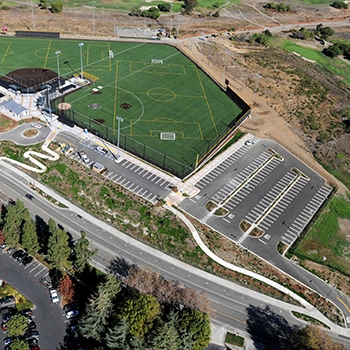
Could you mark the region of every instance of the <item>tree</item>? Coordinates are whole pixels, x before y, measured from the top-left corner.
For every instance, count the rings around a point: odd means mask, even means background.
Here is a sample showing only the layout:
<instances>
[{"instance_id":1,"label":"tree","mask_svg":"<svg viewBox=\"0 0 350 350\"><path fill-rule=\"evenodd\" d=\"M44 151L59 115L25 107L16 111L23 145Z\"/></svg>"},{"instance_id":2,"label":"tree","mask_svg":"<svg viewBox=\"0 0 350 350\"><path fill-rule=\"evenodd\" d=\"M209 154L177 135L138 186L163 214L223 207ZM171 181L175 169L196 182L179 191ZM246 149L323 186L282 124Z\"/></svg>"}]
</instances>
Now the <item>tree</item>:
<instances>
[{"instance_id":1,"label":"tree","mask_svg":"<svg viewBox=\"0 0 350 350\"><path fill-rule=\"evenodd\" d=\"M345 350L346 348L344 345L334 342L329 335L325 331L318 327L312 325L308 325L302 329L298 329L291 331L289 338L290 338L290 344L292 350L297 350L301 349L306 350Z\"/></svg>"},{"instance_id":2,"label":"tree","mask_svg":"<svg viewBox=\"0 0 350 350\"><path fill-rule=\"evenodd\" d=\"M115 349L132 350L129 343L130 337L130 332L128 323L124 320L118 320L116 324L111 328L108 328L107 333L105 338L106 342L106 345L111 349Z\"/></svg>"},{"instance_id":3,"label":"tree","mask_svg":"<svg viewBox=\"0 0 350 350\"><path fill-rule=\"evenodd\" d=\"M25 220L22 229L22 233L21 242L23 247L27 250L29 254L33 255L34 254L39 250L39 246L37 232L36 225L33 219L29 217L29 218Z\"/></svg>"},{"instance_id":4,"label":"tree","mask_svg":"<svg viewBox=\"0 0 350 350\"><path fill-rule=\"evenodd\" d=\"M73 301L75 289L75 285L69 275L64 275L60 280L59 290L62 295L66 300L69 303Z\"/></svg>"},{"instance_id":5,"label":"tree","mask_svg":"<svg viewBox=\"0 0 350 350\"><path fill-rule=\"evenodd\" d=\"M138 295L126 300L122 306L120 312L119 316L123 318L129 323L130 329L130 333L139 338L143 339L148 332L152 329L155 321L159 318L161 314L161 310L159 302L153 296L147 295Z\"/></svg>"},{"instance_id":6,"label":"tree","mask_svg":"<svg viewBox=\"0 0 350 350\"><path fill-rule=\"evenodd\" d=\"M49 222L49 231L52 230L51 234L48 241L48 247L47 258L50 263L55 267L59 269L64 265L67 264L70 254L70 248L68 242L68 237L67 233L62 230L55 227L50 226L50 219Z\"/></svg>"},{"instance_id":7,"label":"tree","mask_svg":"<svg viewBox=\"0 0 350 350\"><path fill-rule=\"evenodd\" d=\"M330 57L333 58L338 56L342 54L342 51L338 45L333 45L326 48L322 50L324 51L322 51L325 55Z\"/></svg>"},{"instance_id":8,"label":"tree","mask_svg":"<svg viewBox=\"0 0 350 350\"><path fill-rule=\"evenodd\" d=\"M192 14L192 13L194 9L198 4L198 1L196 0L185 0L184 11L187 14Z\"/></svg>"},{"instance_id":9,"label":"tree","mask_svg":"<svg viewBox=\"0 0 350 350\"><path fill-rule=\"evenodd\" d=\"M171 11L171 7L172 7L171 3L161 3L157 5L158 9L163 12L169 12Z\"/></svg>"},{"instance_id":10,"label":"tree","mask_svg":"<svg viewBox=\"0 0 350 350\"><path fill-rule=\"evenodd\" d=\"M333 2L330 6L331 6L337 9L346 9L348 8L348 4L340 0L337 0Z\"/></svg>"},{"instance_id":11,"label":"tree","mask_svg":"<svg viewBox=\"0 0 350 350\"><path fill-rule=\"evenodd\" d=\"M329 27L325 27L320 29L320 35L322 39L326 40L335 33L333 29Z\"/></svg>"},{"instance_id":12,"label":"tree","mask_svg":"<svg viewBox=\"0 0 350 350\"><path fill-rule=\"evenodd\" d=\"M148 341L148 345L149 349L165 350L172 349L179 349L183 350L185 348L181 344L180 334L178 333L179 315L176 311L170 311L166 318L165 322L160 325L154 330L150 336L150 340Z\"/></svg>"},{"instance_id":13,"label":"tree","mask_svg":"<svg viewBox=\"0 0 350 350\"><path fill-rule=\"evenodd\" d=\"M7 335L10 337L16 337L24 335L28 327L28 320L25 316L21 315L15 315L6 323L6 327Z\"/></svg>"},{"instance_id":14,"label":"tree","mask_svg":"<svg viewBox=\"0 0 350 350\"><path fill-rule=\"evenodd\" d=\"M215 12L212 14L213 17L218 18L220 17L220 11L219 10Z\"/></svg>"},{"instance_id":15,"label":"tree","mask_svg":"<svg viewBox=\"0 0 350 350\"><path fill-rule=\"evenodd\" d=\"M16 340L12 343L11 344L11 350L29 350L29 345L26 341L22 340Z\"/></svg>"},{"instance_id":16,"label":"tree","mask_svg":"<svg viewBox=\"0 0 350 350\"><path fill-rule=\"evenodd\" d=\"M158 7L152 7L142 12L142 16L148 17L154 19L156 19L160 17L160 11Z\"/></svg>"},{"instance_id":17,"label":"tree","mask_svg":"<svg viewBox=\"0 0 350 350\"><path fill-rule=\"evenodd\" d=\"M210 343L211 333L210 322L209 315L199 310L183 310L181 314L181 318L179 324L179 330L181 333L183 338L188 340L189 337L191 337L193 341L192 350L199 350L206 349Z\"/></svg>"},{"instance_id":18,"label":"tree","mask_svg":"<svg viewBox=\"0 0 350 350\"><path fill-rule=\"evenodd\" d=\"M4 244L5 243L5 239L4 234L3 235L1 228L0 230L0 244Z\"/></svg>"},{"instance_id":19,"label":"tree","mask_svg":"<svg viewBox=\"0 0 350 350\"><path fill-rule=\"evenodd\" d=\"M15 247L19 244L20 240L20 235L22 227L23 221L23 217L28 217L28 210L21 201L18 200L15 204L10 204L7 209L7 212L4 219L5 223L3 229L3 234L5 238L6 244L10 247Z\"/></svg>"},{"instance_id":20,"label":"tree","mask_svg":"<svg viewBox=\"0 0 350 350\"><path fill-rule=\"evenodd\" d=\"M81 233L81 237L77 242L75 248L75 257L74 266L78 272L82 272L84 269L88 261L91 257L97 253L97 250L91 251L89 248L89 240L86 238L86 234L83 230Z\"/></svg>"},{"instance_id":21,"label":"tree","mask_svg":"<svg viewBox=\"0 0 350 350\"><path fill-rule=\"evenodd\" d=\"M47 9L48 7L48 5L47 0L40 0L39 5L40 8L43 9Z\"/></svg>"},{"instance_id":22,"label":"tree","mask_svg":"<svg viewBox=\"0 0 350 350\"><path fill-rule=\"evenodd\" d=\"M51 12L54 13L58 13L62 12L63 8L63 4L60 2L55 2L51 4Z\"/></svg>"},{"instance_id":23,"label":"tree","mask_svg":"<svg viewBox=\"0 0 350 350\"><path fill-rule=\"evenodd\" d=\"M113 275L108 275L105 282L100 284L98 287L98 292L90 299L85 311L79 323L80 334L87 339L94 339L97 341L101 341L104 337L107 330L108 320L112 313L113 307L112 301L119 292L121 288L120 284Z\"/></svg>"}]
</instances>

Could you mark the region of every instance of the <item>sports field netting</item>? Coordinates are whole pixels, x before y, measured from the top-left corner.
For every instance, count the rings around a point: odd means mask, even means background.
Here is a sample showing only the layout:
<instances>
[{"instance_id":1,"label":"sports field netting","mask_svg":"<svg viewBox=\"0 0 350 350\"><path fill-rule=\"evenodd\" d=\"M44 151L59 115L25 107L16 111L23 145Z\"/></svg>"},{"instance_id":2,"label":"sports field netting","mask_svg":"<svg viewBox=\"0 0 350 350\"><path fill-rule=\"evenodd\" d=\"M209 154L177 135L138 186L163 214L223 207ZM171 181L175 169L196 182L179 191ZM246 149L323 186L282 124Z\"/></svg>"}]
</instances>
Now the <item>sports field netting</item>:
<instances>
[{"instance_id":1,"label":"sports field netting","mask_svg":"<svg viewBox=\"0 0 350 350\"><path fill-rule=\"evenodd\" d=\"M83 51L83 70L86 77L94 77L94 83L64 97L64 102L71 104L71 109L61 112L78 124L113 142L117 140L117 127L116 116L123 118L120 131L120 146L180 177L184 177L195 169L198 164L215 145L232 131L237 122L245 117L249 108L238 98L236 103L191 61L175 48L167 45L139 43L95 42L84 41ZM68 77L80 73L80 54L78 45L79 41L74 41L39 39L0 39L0 73L3 75L12 70L25 67L39 67L57 71L56 50L61 52L59 59L61 76ZM177 136L171 141L161 139L160 133L173 133ZM156 58L164 63L151 63ZM109 54L113 50L114 58ZM58 99L56 105L63 100Z\"/></svg>"}]
</instances>

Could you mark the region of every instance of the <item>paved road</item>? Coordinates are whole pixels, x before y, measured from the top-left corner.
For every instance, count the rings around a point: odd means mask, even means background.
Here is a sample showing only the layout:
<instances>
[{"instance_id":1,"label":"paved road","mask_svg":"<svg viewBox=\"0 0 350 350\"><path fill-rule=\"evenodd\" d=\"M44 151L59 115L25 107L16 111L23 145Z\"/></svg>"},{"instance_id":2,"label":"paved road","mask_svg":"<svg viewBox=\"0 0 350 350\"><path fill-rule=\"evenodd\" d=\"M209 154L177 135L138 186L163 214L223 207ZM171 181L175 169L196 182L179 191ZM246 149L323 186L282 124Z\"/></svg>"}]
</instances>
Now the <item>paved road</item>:
<instances>
[{"instance_id":1,"label":"paved road","mask_svg":"<svg viewBox=\"0 0 350 350\"><path fill-rule=\"evenodd\" d=\"M41 349L54 350L61 350L61 346L65 335L65 327L64 323L65 319L62 308L59 304L51 305L50 297L46 289L38 282L34 279L32 274L30 274L28 269L26 269L12 258L9 254L0 251L0 278L4 280L18 290L23 295L34 303L35 309L33 312L34 320L37 326L40 336L40 341ZM1 331L1 345L4 337L4 335Z\"/></svg>"},{"instance_id":2,"label":"paved road","mask_svg":"<svg viewBox=\"0 0 350 350\"><path fill-rule=\"evenodd\" d=\"M291 306L243 288L194 268L182 262L169 257L162 253L139 243L117 231L110 228L106 223L90 221L92 217L76 208L75 213L68 209L59 209L37 196L33 201L28 200L22 196L30 190L24 184L28 181L13 174L4 174L1 170L0 175L0 189L14 198L19 198L25 202L32 214L37 215L46 220L52 217L75 237L79 237L79 231L83 229L87 234L88 238L92 241L91 246L99 249L99 253L93 260L93 264L103 270L112 270L119 272L124 259L129 262L150 268L160 273L165 277L180 281L190 287L206 292L210 298L213 311L213 318L222 325L229 325L246 333L251 327L252 314L264 315L268 312L282 317L288 325L300 324L302 323L293 318L289 310ZM253 332L257 340L265 338L266 334L261 334L261 327L253 326ZM78 213L82 215L82 219L77 218Z\"/></svg>"},{"instance_id":3,"label":"paved road","mask_svg":"<svg viewBox=\"0 0 350 350\"><path fill-rule=\"evenodd\" d=\"M30 137L26 137L23 135L24 131L30 129L34 129L31 127L31 123L27 123L25 124L19 125L19 126L12 130L7 132L0 133L0 141L6 140L10 140L17 144L24 145L30 145L38 143L45 141L51 131L49 127L45 126L47 125L43 123L37 123L43 126L39 129L37 129L38 132L36 136Z\"/></svg>"}]
</instances>

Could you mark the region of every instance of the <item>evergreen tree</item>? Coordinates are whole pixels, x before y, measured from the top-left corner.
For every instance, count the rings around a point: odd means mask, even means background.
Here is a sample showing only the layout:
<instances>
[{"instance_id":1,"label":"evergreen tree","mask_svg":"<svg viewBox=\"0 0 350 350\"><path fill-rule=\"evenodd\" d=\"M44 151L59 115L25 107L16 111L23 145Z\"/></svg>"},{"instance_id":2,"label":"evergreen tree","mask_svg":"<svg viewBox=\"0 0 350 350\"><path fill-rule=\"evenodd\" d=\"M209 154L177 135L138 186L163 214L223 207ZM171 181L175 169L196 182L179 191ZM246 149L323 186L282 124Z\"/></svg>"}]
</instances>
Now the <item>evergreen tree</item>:
<instances>
[{"instance_id":1,"label":"evergreen tree","mask_svg":"<svg viewBox=\"0 0 350 350\"><path fill-rule=\"evenodd\" d=\"M83 316L79 323L79 327L82 337L89 339L94 339L97 341L104 339L107 328L108 322L113 310L113 305L112 301L120 290L121 288L120 284L113 275L108 275L106 281L99 285L97 294L91 298Z\"/></svg>"},{"instance_id":2,"label":"evergreen tree","mask_svg":"<svg viewBox=\"0 0 350 350\"><path fill-rule=\"evenodd\" d=\"M15 247L19 244L20 240L20 235L23 222L23 217L28 215L28 210L24 206L23 202L18 200L15 204L8 205L8 209L4 219L5 223L3 229L3 233L5 238L6 244L10 247Z\"/></svg>"},{"instance_id":3,"label":"evergreen tree","mask_svg":"<svg viewBox=\"0 0 350 350\"><path fill-rule=\"evenodd\" d=\"M201 350L206 348L209 344L211 335L210 320L208 314L205 313L199 310L183 310L181 314L181 318L179 324L179 330L186 341L188 341L190 337L193 339L193 345L191 349L196 350ZM185 336L187 333L187 337Z\"/></svg>"},{"instance_id":4,"label":"evergreen tree","mask_svg":"<svg viewBox=\"0 0 350 350\"><path fill-rule=\"evenodd\" d=\"M181 345L180 335L178 331L179 317L178 313L171 311L167 317L166 321L156 328L152 333L148 342L148 349L167 350L171 349L176 350L184 349Z\"/></svg>"},{"instance_id":5,"label":"evergreen tree","mask_svg":"<svg viewBox=\"0 0 350 350\"><path fill-rule=\"evenodd\" d=\"M33 219L29 217L24 222L22 229L22 233L21 242L23 247L27 250L29 254L33 255L34 254L39 250L39 246L37 232L36 225Z\"/></svg>"},{"instance_id":6,"label":"evergreen tree","mask_svg":"<svg viewBox=\"0 0 350 350\"><path fill-rule=\"evenodd\" d=\"M111 349L115 349L132 350L132 349L128 343L130 339L130 335L129 326L127 322L123 320L118 320L116 324L111 328L108 329L107 332L105 340L106 340L106 345Z\"/></svg>"},{"instance_id":7,"label":"evergreen tree","mask_svg":"<svg viewBox=\"0 0 350 350\"><path fill-rule=\"evenodd\" d=\"M61 230L56 227L51 234L48 241L48 247L47 258L50 263L56 268L60 269L62 266L67 264L68 259L70 255L70 248L68 242L68 237L67 233Z\"/></svg>"},{"instance_id":8,"label":"evergreen tree","mask_svg":"<svg viewBox=\"0 0 350 350\"><path fill-rule=\"evenodd\" d=\"M88 261L91 257L97 253L97 250L91 251L89 248L89 241L86 237L86 234L83 230L81 233L81 237L77 242L75 248L75 260L74 265L76 269L78 272L82 272L84 269Z\"/></svg>"}]
</instances>

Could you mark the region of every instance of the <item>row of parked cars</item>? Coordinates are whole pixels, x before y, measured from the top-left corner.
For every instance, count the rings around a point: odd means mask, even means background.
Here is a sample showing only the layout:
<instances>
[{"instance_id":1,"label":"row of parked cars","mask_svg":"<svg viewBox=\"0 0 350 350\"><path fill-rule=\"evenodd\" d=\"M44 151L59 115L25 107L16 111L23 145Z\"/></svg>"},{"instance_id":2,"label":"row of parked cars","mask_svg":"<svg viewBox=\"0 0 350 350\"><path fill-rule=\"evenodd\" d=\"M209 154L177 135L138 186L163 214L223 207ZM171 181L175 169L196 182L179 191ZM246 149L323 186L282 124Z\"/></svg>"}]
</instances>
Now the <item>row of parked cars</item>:
<instances>
[{"instance_id":1,"label":"row of parked cars","mask_svg":"<svg viewBox=\"0 0 350 350\"><path fill-rule=\"evenodd\" d=\"M16 250L12 255L12 257L23 264L23 265L27 265L33 261L33 257L31 256L26 252L20 249L18 250Z\"/></svg>"},{"instance_id":2,"label":"row of parked cars","mask_svg":"<svg viewBox=\"0 0 350 350\"><path fill-rule=\"evenodd\" d=\"M2 331L6 333L7 329L7 323L16 315L20 315L24 316L27 320L27 327L26 331L23 336L17 337L6 337L4 340L4 350L11 350L11 344L18 339L22 339L27 342L30 350L40 350L39 341L39 333L37 330L36 324L33 320L32 309L26 309L19 311L16 308L15 298L12 296L7 296L0 299L1 326Z\"/></svg>"}]
</instances>

